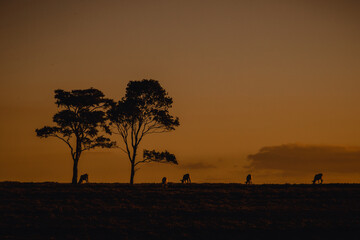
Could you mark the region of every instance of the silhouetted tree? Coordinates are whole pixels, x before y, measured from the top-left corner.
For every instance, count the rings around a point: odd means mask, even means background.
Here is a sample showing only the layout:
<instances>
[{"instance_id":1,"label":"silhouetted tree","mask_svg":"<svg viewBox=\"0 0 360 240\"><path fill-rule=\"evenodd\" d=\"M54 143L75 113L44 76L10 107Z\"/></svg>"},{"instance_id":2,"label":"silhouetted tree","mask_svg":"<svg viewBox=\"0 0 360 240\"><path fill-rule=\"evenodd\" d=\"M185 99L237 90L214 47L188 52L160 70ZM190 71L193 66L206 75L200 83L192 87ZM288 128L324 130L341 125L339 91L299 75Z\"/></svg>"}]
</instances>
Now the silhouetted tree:
<instances>
[{"instance_id":1,"label":"silhouetted tree","mask_svg":"<svg viewBox=\"0 0 360 240\"><path fill-rule=\"evenodd\" d=\"M53 121L57 126L45 126L40 129L36 129L37 136L41 138L55 137L66 143L70 150L73 161L73 172L72 183L77 184L78 166L78 162L83 151L89 150L97 147L110 148L114 146L116 142L111 142L109 138L107 138L102 135L99 136L99 131L101 127L105 128L107 131L105 109L109 105L110 100L106 99L101 91L93 88L82 90L73 90L70 92L59 89L55 91L55 96L57 107L64 109L53 115Z\"/></svg>"},{"instance_id":2,"label":"silhouetted tree","mask_svg":"<svg viewBox=\"0 0 360 240\"><path fill-rule=\"evenodd\" d=\"M125 145L125 149L122 149L127 155L131 164L130 184L134 183L135 168L138 164L151 162L172 163L177 164L175 156L166 151L160 152L144 150L142 161L136 161L136 158L139 145L144 136L154 133L160 133L172 131L179 125L179 119L170 115L169 110L172 106L173 100L156 80L145 80L140 81L130 81L127 86L125 97L117 103L113 103L107 114L113 128L113 132L120 135Z\"/></svg>"}]
</instances>

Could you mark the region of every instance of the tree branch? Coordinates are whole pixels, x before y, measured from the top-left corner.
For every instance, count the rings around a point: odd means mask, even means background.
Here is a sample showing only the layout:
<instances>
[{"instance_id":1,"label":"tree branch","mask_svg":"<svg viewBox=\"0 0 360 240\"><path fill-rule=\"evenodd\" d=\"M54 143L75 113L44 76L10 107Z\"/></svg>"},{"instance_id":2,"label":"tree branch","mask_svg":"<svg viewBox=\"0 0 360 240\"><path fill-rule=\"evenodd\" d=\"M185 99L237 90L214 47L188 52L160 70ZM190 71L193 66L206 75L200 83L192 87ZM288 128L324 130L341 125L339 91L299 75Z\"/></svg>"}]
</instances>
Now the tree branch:
<instances>
[{"instance_id":1,"label":"tree branch","mask_svg":"<svg viewBox=\"0 0 360 240\"><path fill-rule=\"evenodd\" d=\"M74 153L73 148L70 143L70 142L66 140L56 134L52 134L48 136L51 136L55 137L61 140L66 143L69 147L70 148L72 157L74 158ZM71 138L69 136L68 140Z\"/></svg>"}]
</instances>

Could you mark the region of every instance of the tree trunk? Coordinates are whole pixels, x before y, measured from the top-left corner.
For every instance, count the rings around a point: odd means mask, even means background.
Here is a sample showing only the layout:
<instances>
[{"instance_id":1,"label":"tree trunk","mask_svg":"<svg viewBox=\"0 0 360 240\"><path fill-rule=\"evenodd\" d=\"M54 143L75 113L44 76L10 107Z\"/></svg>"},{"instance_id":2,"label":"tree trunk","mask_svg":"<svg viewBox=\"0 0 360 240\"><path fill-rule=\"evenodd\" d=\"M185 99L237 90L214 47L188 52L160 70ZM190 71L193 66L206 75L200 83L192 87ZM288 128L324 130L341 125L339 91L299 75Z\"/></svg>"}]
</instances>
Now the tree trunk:
<instances>
[{"instance_id":1,"label":"tree trunk","mask_svg":"<svg viewBox=\"0 0 360 240\"><path fill-rule=\"evenodd\" d=\"M137 145L133 146L133 152L131 160L130 158L131 168L130 183L132 186L134 182L135 168L135 162L137 161L135 161L137 153Z\"/></svg>"},{"instance_id":2,"label":"tree trunk","mask_svg":"<svg viewBox=\"0 0 360 240\"><path fill-rule=\"evenodd\" d=\"M132 161L131 164L131 169L130 182L131 186L134 182L135 168L135 162Z\"/></svg>"},{"instance_id":3,"label":"tree trunk","mask_svg":"<svg viewBox=\"0 0 360 240\"><path fill-rule=\"evenodd\" d=\"M78 160L74 160L73 171L72 184L77 184L78 168Z\"/></svg>"},{"instance_id":4,"label":"tree trunk","mask_svg":"<svg viewBox=\"0 0 360 240\"><path fill-rule=\"evenodd\" d=\"M72 184L77 184L78 172L78 162L82 151L81 146L81 141L78 135L76 135L76 150L75 155L73 155L74 164L73 169L73 173Z\"/></svg>"}]
</instances>

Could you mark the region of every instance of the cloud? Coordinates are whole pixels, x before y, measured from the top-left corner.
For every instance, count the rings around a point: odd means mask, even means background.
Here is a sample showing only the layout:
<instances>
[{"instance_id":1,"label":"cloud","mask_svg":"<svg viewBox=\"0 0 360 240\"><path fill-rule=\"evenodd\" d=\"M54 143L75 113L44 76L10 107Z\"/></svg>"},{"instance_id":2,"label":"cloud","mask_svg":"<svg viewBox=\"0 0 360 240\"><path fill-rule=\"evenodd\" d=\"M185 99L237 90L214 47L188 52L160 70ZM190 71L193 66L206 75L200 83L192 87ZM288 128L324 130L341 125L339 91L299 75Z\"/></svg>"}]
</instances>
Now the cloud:
<instances>
[{"instance_id":1,"label":"cloud","mask_svg":"<svg viewBox=\"0 0 360 240\"><path fill-rule=\"evenodd\" d=\"M185 169L197 169L195 170L202 169L208 169L217 167L211 164L200 162L195 162L193 163L187 163L179 165L180 168Z\"/></svg>"},{"instance_id":2,"label":"cloud","mask_svg":"<svg viewBox=\"0 0 360 240\"><path fill-rule=\"evenodd\" d=\"M264 147L260 149L258 153L254 154L248 155L248 159L251 161L248 167L257 170L276 170L296 172L311 172L318 171L344 173L356 173L360 171L360 147L329 146L327 145L311 145L289 144L284 145Z\"/></svg>"}]
</instances>

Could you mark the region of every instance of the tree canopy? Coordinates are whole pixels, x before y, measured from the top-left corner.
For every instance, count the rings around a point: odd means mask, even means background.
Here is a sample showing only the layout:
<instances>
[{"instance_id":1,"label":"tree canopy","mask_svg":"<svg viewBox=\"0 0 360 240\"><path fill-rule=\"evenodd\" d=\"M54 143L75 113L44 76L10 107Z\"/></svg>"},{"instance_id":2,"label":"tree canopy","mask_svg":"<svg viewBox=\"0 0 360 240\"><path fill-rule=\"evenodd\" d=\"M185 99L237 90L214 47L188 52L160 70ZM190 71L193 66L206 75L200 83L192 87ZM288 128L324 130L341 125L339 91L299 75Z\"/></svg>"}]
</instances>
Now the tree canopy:
<instances>
[{"instance_id":1,"label":"tree canopy","mask_svg":"<svg viewBox=\"0 0 360 240\"><path fill-rule=\"evenodd\" d=\"M77 165L82 152L88 150L99 147L106 148L111 148L116 144L109 139L99 134L102 129L108 131L108 127L106 123L107 118L106 117L105 110L111 102L110 100L105 98L103 93L99 90L92 88L82 90L65 91L60 89L55 90L55 97L57 106L62 109L52 117L56 126L44 126L43 128L35 130L38 137L42 138L53 137L57 138L66 143L70 150L72 158L74 162L73 175L72 183L76 184L77 180Z\"/></svg>"},{"instance_id":2,"label":"tree canopy","mask_svg":"<svg viewBox=\"0 0 360 240\"><path fill-rule=\"evenodd\" d=\"M127 155L131 164L131 170L130 183L133 183L135 171L135 167L138 163L147 162L168 162L177 164L175 156L167 152L159 153L155 151L144 150L144 159L139 162L136 161L138 147L143 137L149 134L168 132L173 130L180 125L179 118L171 115L168 110L172 107L173 100L163 88L158 81L150 79L150 80L145 79L141 81L130 81L127 86L125 96L120 101L112 103L110 108L107 112L107 115L113 128L112 132L120 135L125 145L124 151ZM163 160L159 161L160 157Z\"/></svg>"}]
</instances>

